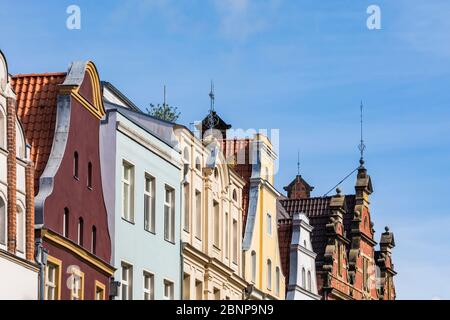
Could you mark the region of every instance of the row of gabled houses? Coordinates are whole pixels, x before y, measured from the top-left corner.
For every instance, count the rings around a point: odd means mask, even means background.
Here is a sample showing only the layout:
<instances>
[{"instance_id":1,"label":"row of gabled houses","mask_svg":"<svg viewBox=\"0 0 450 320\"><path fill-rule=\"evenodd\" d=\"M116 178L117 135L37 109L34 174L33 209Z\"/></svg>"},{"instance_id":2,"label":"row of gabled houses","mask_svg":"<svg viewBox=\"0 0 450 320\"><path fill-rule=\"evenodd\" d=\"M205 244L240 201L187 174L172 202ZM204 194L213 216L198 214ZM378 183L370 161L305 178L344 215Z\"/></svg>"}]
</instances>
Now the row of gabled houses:
<instances>
[{"instance_id":1,"label":"row of gabled houses","mask_svg":"<svg viewBox=\"0 0 450 320\"><path fill-rule=\"evenodd\" d=\"M395 299L394 270L390 252L395 245L393 233L386 228L381 237L378 251L369 207L372 184L362 159L358 171L354 195L343 195L340 190L330 197L311 197L312 188L299 174L286 189L286 197L274 187L276 154L270 140L260 133L245 139L227 136L228 125L212 108L195 133L185 126L161 120L144 113L112 84L101 79L93 62L73 62L67 72L9 75L5 56L0 52L0 284L0 299L93 300L122 299L244 300Z\"/></svg>"}]
</instances>

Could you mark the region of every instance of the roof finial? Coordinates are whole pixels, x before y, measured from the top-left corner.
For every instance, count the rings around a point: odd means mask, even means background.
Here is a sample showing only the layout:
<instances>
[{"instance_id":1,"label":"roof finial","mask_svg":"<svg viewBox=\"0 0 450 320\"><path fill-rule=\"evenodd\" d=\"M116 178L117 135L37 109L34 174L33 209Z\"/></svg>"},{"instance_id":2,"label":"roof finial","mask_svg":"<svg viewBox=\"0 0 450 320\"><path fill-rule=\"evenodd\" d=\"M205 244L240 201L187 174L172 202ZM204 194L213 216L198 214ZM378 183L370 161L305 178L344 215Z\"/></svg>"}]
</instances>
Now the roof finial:
<instances>
[{"instance_id":1,"label":"roof finial","mask_svg":"<svg viewBox=\"0 0 450 320\"><path fill-rule=\"evenodd\" d=\"M163 102L163 106L166 106L167 104L167 98L166 85L164 85L164 95L163 100L164 98Z\"/></svg>"},{"instance_id":2,"label":"roof finial","mask_svg":"<svg viewBox=\"0 0 450 320\"><path fill-rule=\"evenodd\" d=\"M214 82L215 81L211 80L211 89L209 95L211 102L210 107L210 111L214 111L215 105L215 99L214 86Z\"/></svg>"},{"instance_id":3,"label":"roof finial","mask_svg":"<svg viewBox=\"0 0 450 320\"><path fill-rule=\"evenodd\" d=\"M361 100L360 111L360 143L358 147L358 148L360 152L360 163L362 167L364 164L364 153L366 146L364 143L363 134L363 103Z\"/></svg>"},{"instance_id":4,"label":"roof finial","mask_svg":"<svg viewBox=\"0 0 450 320\"><path fill-rule=\"evenodd\" d=\"M297 166L297 174L299 177L300 173L300 152L298 149L298 153Z\"/></svg>"}]
</instances>

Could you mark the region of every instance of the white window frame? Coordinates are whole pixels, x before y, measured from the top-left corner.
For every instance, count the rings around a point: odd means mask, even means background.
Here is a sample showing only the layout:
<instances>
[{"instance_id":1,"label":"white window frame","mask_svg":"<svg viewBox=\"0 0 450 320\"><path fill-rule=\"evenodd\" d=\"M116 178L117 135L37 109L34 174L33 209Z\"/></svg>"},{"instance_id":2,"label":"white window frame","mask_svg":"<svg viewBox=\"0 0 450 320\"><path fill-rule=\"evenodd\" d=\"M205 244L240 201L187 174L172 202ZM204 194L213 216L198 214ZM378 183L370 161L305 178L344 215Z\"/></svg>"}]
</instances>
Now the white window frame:
<instances>
[{"instance_id":1,"label":"white window frame","mask_svg":"<svg viewBox=\"0 0 450 320\"><path fill-rule=\"evenodd\" d=\"M266 231L269 236L272 236L273 228L272 219L272 215L269 213L267 213L266 216L266 225L267 223L266 228L267 229Z\"/></svg>"},{"instance_id":2,"label":"white window frame","mask_svg":"<svg viewBox=\"0 0 450 320\"><path fill-rule=\"evenodd\" d=\"M146 172L144 183L144 229L152 233L156 233L156 225L155 204L155 193L156 181L154 177ZM148 190L148 182L150 186L150 190ZM145 209L148 208L149 212Z\"/></svg>"},{"instance_id":3,"label":"white window frame","mask_svg":"<svg viewBox=\"0 0 450 320\"><path fill-rule=\"evenodd\" d=\"M195 234L196 238L200 240L202 239L202 195L201 191L195 190L195 223L196 227Z\"/></svg>"},{"instance_id":4,"label":"white window frame","mask_svg":"<svg viewBox=\"0 0 450 320\"><path fill-rule=\"evenodd\" d=\"M18 255L24 256L25 255L26 247L26 213L22 206L23 205L17 204L16 209L16 249L18 253Z\"/></svg>"},{"instance_id":5,"label":"white window frame","mask_svg":"<svg viewBox=\"0 0 450 320\"><path fill-rule=\"evenodd\" d=\"M143 300L153 300L155 299L154 295L155 291L155 285L154 287L155 282L155 278L154 274L145 270L143 272ZM147 279L148 281L149 287L147 287Z\"/></svg>"},{"instance_id":6,"label":"white window frame","mask_svg":"<svg viewBox=\"0 0 450 320\"><path fill-rule=\"evenodd\" d=\"M126 160L122 160L122 173L121 177L122 191L121 199L122 197L122 218L129 222L134 223L134 165ZM128 188L128 208L126 208L125 188ZM126 177L126 170L129 170L129 175L128 180Z\"/></svg>"},{"instance_id":7,"label":"white window frame","mask_svg":"<svg viewBox=\"0 0 450 320\"><path fill-rule=\"evenodd\" d=\"M132 300L133 298L133 265L130 264L126 262L122 261L121 264L121 299L124 300ZM126 271L127 279L124 279L124 271ZM125 289L126 287L126 291L124 291ZM124 295L125 292L125 297Z\"/></svg>"},{"instance_id":8,"label":"white window frame","mask_svg":"<svg viewBox=\"0 0 450 320\"><path fill-rule=\"evenodd\" d=\"M227 259L229 258L230 240L230 220L229 213L227 212L225 212L225 244L224 248L225 252L224 251L226 260Z\"/></svg>"},{"instance_id":9,"label":"white window frame","mask_svg":"<svg viewBox=\"0 0 450 320\"><path fill-rule=\"evenodd\" d=\"M220 214L220 203L217 201L213 200L212 208L213 214L213 243L216 248L220 249L220 227L221 223Z\"/></svg>"},{"instance_id":10,"label":"white window frame","mask_svg":"<svg viewBox=\"0 0 450 320\"><path fill-rule=\"evenodd\" d=\"M183 211L184 217L183 222L184 226L183 227L184 231L188 232L189 233L191 229L190 225L191 221L191 217L190 204L191 200L190 195L190 184L186 182L186 183L183 184Z\"/></svg>"},{"instance_id":11,"label":"white window frame","mask_svg":"<svg viewBox=\"0 0 450 320\"><path fill-rule=\"evenodd\" d=\"M239 249L239 230L238 221L235 219L233 219L232 229L233 235L233 254L232 252L233 259L233 263L237 264L238 263Z\"/></svg>"},{"instance_id":12,"label":"white window frame","mask_svg":"<svg viewBox=\"0 0 450 320\"><path fill-rule=\"evenodd\" d=\"M167 184L164 190L164 237L167 242L175 243L175 189ZM169 200L167 197L168 193L170 196Z\"/></svg>"},{"instance_id":13,"label":"white window frame","mask_svg":"<svg viewBox=\"0 0 450 320\"><path fill-rule=\"evenodd\" d=\"M163 292L165 301L166 300L174 300L174 288L175 286L173 281L166 279L165 278L163 282L164 288L164 292ZM165 294L167 293L167 288L169 288L169 295Z\"/></svg>"},{"instance_id":14,"label":"white window frame","mask_svg":"<svg viewBox=\"0 0 450 320\"><path fill-rule=\"evenodd\" d=\"M48 263L45 267L45 300L57 300L57 292L58 286L57 288L58 282L57 284L58 278L57 280L58 274L58 266L53 264L54 263ZM51 282L49 277L50 271L52 271L53 279ZM50 287L52 291L52 296L50 299L48 292Z\"/></svg>"}]
</instances>

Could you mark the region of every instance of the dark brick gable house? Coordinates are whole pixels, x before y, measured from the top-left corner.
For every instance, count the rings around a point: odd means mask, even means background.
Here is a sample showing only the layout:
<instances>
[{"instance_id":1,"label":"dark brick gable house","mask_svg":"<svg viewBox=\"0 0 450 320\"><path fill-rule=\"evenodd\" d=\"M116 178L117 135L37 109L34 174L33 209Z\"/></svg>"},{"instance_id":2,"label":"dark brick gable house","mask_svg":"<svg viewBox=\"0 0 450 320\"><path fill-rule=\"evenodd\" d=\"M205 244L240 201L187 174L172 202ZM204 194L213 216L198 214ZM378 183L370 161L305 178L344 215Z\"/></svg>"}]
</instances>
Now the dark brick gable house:
<instances>
[{"instance_id":1,"label":"dark brick gable house","mask_svg":"<svg viewBox=\"0 0 450 320\"><path fill-rule=\"evenodd\" d=\"M364 164L362 159L356 175L355 194L344 196L338 188L334 196L320 197L310 197L311 186L302 178L297 176L286 189L290 197L279 199L280 207L278 214L279 220L280 253L282 257L284 273L289 279L289 254L292 232L290 220L295 213L302 213L306 214L313 228L311 241L314 251L317 255L316 260L317 281L319 292L324 300L347 299L359 300L366 299L394 300L396 296L393 278L396 274L392 260L392 250L395 246L394 235L387 227L381 237L378 250L376 250L377 243L374 238L374 231L371 213L369 197L373 190L371 179Z\"/></svg>"}]
</instances>

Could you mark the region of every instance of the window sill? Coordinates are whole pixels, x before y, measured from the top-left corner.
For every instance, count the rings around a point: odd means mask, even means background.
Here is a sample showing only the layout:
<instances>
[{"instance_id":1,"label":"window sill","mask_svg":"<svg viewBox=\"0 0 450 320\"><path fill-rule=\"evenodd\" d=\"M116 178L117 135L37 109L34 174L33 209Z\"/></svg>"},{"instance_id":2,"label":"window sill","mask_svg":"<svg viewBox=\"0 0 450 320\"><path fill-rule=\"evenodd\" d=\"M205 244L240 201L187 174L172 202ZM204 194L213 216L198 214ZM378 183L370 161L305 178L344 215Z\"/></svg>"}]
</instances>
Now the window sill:
<instances>
[{"instance_id":1,"label":"window sill","mask_svg":"<svg viewBox=\"0 0 450 320\"><path fill-rule=\"evenodd\" d=\"M127 220L126 218L122 217L121 219L125 222L126 222L132 225L135 225L135 222L133 221Z\"/></svg>"},{"instance_id":2,"label":"window sill","mask_svg":"<svg viewBox=\"0 0 450 320\"><path fill-rule=\"evenodd\" d=\"M73 178L78 181L80 181L79 177L74 175Z\"/></svg>"},{"instance_id":3,"label":"window sill","mask_svg":"<svg viewBox=\"0 0 450 320\"><path fill-rule=\"evenodd\" d=\"M144 232L145 230L148 234L155 235L156 235L156 231L152 231L144 228Z\"/></svg>"},{"instance_id":4,"label":"window sill","mask_svg":"<svg viewBox=\"0 0 450 320\"><path fill-rule=\"evenodd\" d=\"M173 245L175 245L175 241L173 240L164 239L165 241Z\"/></svg>"},{"instance_id":5,"label":"window sill","mask_svg":"<svg viewBox=\"0 0 450 320\"><path fill-rule=\"evenodd\" d=\"M87 189L91 191L93 190L93 187L89 187L88 185Z\"/></svg>"}]
</instances>

